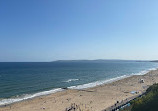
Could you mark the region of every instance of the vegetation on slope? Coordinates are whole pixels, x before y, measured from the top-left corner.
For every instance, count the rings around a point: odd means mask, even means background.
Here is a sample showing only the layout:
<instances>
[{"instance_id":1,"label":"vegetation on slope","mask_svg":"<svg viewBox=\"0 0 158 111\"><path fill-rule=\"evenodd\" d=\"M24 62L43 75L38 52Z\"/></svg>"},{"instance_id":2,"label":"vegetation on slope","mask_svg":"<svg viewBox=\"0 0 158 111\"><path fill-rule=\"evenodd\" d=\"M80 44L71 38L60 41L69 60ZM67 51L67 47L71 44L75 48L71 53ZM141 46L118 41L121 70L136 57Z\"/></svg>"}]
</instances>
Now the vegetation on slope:
<instances>
[{"instance_id":1,"label":"vegetation on slope","mask_svg":"<svg viewBox=\"0 0 158 111\"><path fill-rule=\"evenodd\" d=\"M147 90L145 94L144 96L143 94L143 96L136 99L130 102L131 104L131 106L124 109L123 111L158 111L158 84L153 84L155 85L150 86Z\"/></svg>"}]
</instances>

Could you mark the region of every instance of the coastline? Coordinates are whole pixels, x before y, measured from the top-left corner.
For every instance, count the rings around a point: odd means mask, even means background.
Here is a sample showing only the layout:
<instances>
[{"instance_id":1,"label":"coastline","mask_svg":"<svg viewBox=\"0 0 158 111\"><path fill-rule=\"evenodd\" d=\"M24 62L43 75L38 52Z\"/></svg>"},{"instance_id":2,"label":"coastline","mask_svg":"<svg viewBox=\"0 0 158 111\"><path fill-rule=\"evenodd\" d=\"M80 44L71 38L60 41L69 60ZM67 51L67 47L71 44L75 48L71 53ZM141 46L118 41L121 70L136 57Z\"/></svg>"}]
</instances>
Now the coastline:
<instances>
[{"instance_id":1,"label":"coastline","mask_svg":"<svg viewBox=\"0 0 158 111\"><path fill-rule=\"evenodd\" d=\"M8 105L4 107L0 107L0 111L34 111L38 110L55 111L63 111L67 108L71 106L71 104L75 104L81 106L83 110L84 109L88 109L92 111L99 111L105 109L110 106L111 106L117 102L133 96L138 94L132 94L129 92L133 91L137 91L139 95L140 94L147 89L148 86L158 82L158 70L153 70L144 75L134 75L130 77L125 78L105 84L100 85L90 88L83 89L78 90L74 89L69 89L51 94L43 96L41 96L26 100ZM141 79L142 79L146 82L142 83L139 83L140 78Z\"/></svg>"},{"instance_id":2,"label":"coastline","mask_svg":"<svg viewBox=\"0 0 158 111\"><path fill-rule=\"evenodd\" d=\"M152 70L157 70L158 68L152 68L150 69L141 71L137 73L133 73L130 75L124 75L108 79L104 80L101 80L93 82L80 85L75 86L71 86L62 88L57 88L49 90L39 92L31 94L25 94L21 96L11 97L13 98L1 99L0 102L0 107L5 106L11 104L12 104L26 100L31 99L42 96L44 96L55 93L69 89L74 89L81 90L95 87L106 84L114 82L125 78L130 77L134 75L143 75L147 73ZM67 81L73 80L75 79L70 79Z\"/></svg>"}]
</instances>

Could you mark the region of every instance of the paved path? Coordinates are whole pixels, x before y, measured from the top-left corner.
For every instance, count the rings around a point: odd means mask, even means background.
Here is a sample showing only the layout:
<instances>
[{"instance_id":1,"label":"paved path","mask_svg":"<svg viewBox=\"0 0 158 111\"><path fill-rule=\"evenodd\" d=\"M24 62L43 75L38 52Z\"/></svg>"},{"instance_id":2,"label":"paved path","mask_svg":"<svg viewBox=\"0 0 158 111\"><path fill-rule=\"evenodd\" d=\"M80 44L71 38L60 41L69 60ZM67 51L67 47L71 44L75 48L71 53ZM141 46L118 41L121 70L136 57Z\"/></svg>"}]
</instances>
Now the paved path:
<instances>
[{"instance_id":1,"label":"paved path","mask_svg":"<svg viewBox=\"0 0 158 111\"><path fill-rule=\"evenodd\" d=\"M138 97L142 96L145 92L144 92L140 95L136 95L126 99L126 100L121 101L123 102L118 102L112 106L105 109L102 111L118 111L116 110L120 111L118 110L123 106L127 105L131 100L133 100Z\"/></svg>"}]
</instances>

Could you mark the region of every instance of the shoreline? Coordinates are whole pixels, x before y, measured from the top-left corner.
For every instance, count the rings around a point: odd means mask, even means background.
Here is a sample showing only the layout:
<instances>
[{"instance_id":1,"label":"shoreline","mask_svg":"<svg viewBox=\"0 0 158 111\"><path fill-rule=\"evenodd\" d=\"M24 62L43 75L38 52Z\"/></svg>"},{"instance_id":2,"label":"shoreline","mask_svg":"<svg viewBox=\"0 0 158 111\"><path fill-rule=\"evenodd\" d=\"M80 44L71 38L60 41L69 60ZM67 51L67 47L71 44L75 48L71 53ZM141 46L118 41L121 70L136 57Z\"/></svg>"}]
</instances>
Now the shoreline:
<instances>
[{"instance_id":1,"label":"shoreline","mask_svg":"<svg viewBox=\"0 0 158 111\"><path fill-rule=\"evenodd\" d=\"M136 75L144 75L149 72L151 71L158 70L158 68L152 68L150 69L141 71L137 73L134 73L130 75L124 75L108 79L104 80L101 80L93 82L80 85L74 86L65 87L61 88L56 88L49 90L39 92L31 94L25 94L22 96L21 96L14 98L9 98L0 100L0 107L1 107L12 104L23 101L30 99L37 98L35 97L45 96L56 93L69 89L72 90L76 89L74 90L82 90L92 88L97 87L101 85L107 84L120 80Z\"/></svg>"},{"instance_id":2,"label":"shoreline","mask_svg":"<svg viewBox=\"0 0 158 111\"><path fill-rule=\"evenodd\" d=\"M130 77L134 75L143 75L153 70L157 70L158 68L152 68L150 69L141 71L137 73L134 73L130 75L124 75L108 79L104 80L101 80L93 82L80 85L75 86L71 86L63 88L56 88L49 90L39 92L31 94L24 94L23 96L15 97L17 98L12 98L2 99L0 102L0 107L1 107L12 104L23 101L30 99L37 98L35 97L45 96L56 93L69 89L72 90L77 89L75 90L80 90L92 88L97 87L101 85L107 84L120 80Z\"/></svg>"},{"instance_id":3,"label":"shoreline","mask_svg":"<svg viewBox=\"0 0 158 111\"><path fill-rule=\"evenodd\" d=\"M53 93L48 95L44 95L21 101L14 103L6 105L7 106L0 107L0 111L24 111L31 110L29 109L31 105L33 107L34 105L40 110L42 110L40 105L38 106L32 104L32 103L37 102L42 103L47 105L44 107L43 108L48 110L49 111L53 109L54 109L57 111L65 110L65 108L68 108L73 103L75 103L79 105L83 104L91 106L94 111L97 111L105 109L110 106L114 104L115 102L119 100L119 101L127 98L133 96L133 94L130 94L130 91L136 91L140 92L137 94L141 94L142 91L146 90L147 86L151 85L155 82L158 82L158 76L155 75L153 74L156 73L158 74L158 69L156 70L152 70L148 72L144 75L132 75L129 77L114 81L112 81L112 82L100 85L90 88L82 89L78 90L74 89L69 89L59 92ZM138 79L142 79L142 77L145 81L145 83L141 84L142 86L138 83ZM48 101L53 98L55 98L55 100L54 106L51 102L47 103L47 101ZM21 109L19 110L14 107L21 107L19 106L28 106L27 108ZM100 107L101 108L96 108L99 106L97 105L100 101L97 100L100 99L102 104L99 105ZM89 102L87 97L91 97L92 98L92 102ZM46 108L51 106L49 105L53 105L52 108L48 109ZM58 105L62 105L62 108L57 108ZM153 75L155 81L151 80L151 81L148 79L153 79ZM100 96L106 97L104 98L100 98ZM138 84L138 86L134 84L134 83ZM95 103L94 101L98 101L98 102ZM44 100L44 102L46 101L46 103L43 103ZM35 110L30 109L33 111ZM85 98L82 97L85 96ZM92 107L96 106L95 107L95 108ZM86 100L84 99L87 98ZM77 94L77 98L76 96Z\"/></svg>"}]
</instances>

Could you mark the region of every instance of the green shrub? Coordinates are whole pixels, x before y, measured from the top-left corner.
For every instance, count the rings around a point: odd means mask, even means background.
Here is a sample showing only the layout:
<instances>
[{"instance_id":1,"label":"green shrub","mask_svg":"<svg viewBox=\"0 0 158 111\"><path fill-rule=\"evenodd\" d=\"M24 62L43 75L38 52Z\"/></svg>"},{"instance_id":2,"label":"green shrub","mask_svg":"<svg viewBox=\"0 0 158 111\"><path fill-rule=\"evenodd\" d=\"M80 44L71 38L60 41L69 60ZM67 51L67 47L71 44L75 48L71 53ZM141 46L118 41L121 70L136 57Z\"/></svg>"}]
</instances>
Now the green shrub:
<instances>
[{"instance_id":1,"label":"green shrub","mask_svg":"<svg viewBox=\"0 0 158 111\"><path fill-rule=\"evenodd\" d=\"M131 102L131 106L127 108L126 108L123 110L121 111L158 111L158 84L153 84L155 85L150 86L147 90L145 94L143 96L136 99L132 101Z\"/></svg>"}]
</instances>

